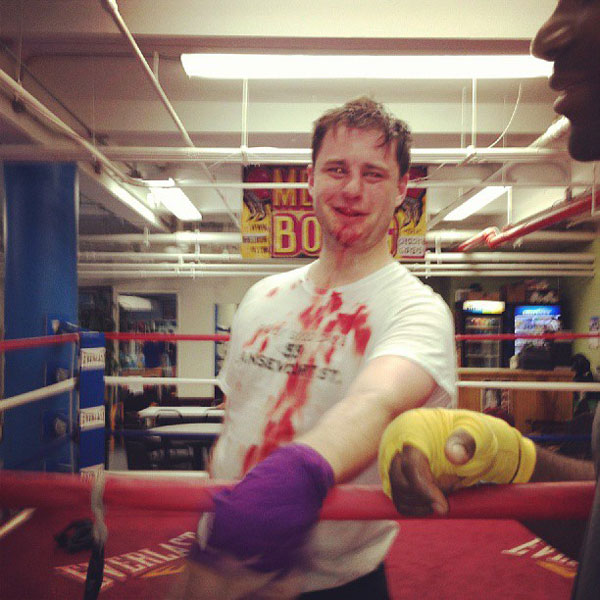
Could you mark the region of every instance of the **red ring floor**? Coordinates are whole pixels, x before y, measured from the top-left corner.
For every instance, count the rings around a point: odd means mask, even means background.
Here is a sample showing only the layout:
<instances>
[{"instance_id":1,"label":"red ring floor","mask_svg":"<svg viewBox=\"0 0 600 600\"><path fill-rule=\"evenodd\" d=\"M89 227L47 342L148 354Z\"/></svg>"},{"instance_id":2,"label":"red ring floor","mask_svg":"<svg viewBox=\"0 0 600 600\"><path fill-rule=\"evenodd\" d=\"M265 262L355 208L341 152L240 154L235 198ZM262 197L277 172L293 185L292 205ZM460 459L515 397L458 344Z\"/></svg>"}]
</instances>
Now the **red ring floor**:
<instances>
[{"instance_id":1,"label":"red ring floor","mask_svg":"<svg viewBox=\"0 0 600 600\"><path fill-rule=\"evenodd\" d=\"M385 563L392 599L471 600L557 600L569 598L576 566L515 521L455 520L410 520L401 522L401 531ZM197 516L185 513L169 513L113 511L107 515L109 534L106 550L106 565L101 600L127 600L164 597L182 567L183 558L193 538ZM0 599L5 600L64 600L82 597L89 550L71 554L57 547L52 536L74 520L87 515L67 510L46 511L38 509L30 520L0 540Z\"/></svg>"}]
</instances>

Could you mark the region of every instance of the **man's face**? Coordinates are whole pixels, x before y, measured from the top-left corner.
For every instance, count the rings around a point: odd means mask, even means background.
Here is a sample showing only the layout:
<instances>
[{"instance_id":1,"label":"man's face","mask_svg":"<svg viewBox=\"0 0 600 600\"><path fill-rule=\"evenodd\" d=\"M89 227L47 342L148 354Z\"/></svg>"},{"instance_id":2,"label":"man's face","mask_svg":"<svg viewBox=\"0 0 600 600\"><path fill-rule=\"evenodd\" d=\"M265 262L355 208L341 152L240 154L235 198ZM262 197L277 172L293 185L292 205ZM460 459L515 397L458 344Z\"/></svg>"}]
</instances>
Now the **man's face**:
<instances>
[{"instance_id":1,"label":"man's face","mask_svg":"<svg viewBox=\"0 0 600 600\"><path fill-rule=\"evenodd\" d=\"M408 174L401 178L395 156L397 141L387 146L381 146L381 133L374 130L351 129L341 126L326 133L315 164L310 167L308 174L309 190L314 202L315 213L322 228L324 244L330 249L349 248L355 250L366 251L380 244L386 244L386 235L395 209L405 196Z\"/></svg>"},{"instance_id":2,"label":"man's face","mask_svg":"<svg viewBox=\"0 0 600 600\"><path fill-rule=\"evenodd\" d=\"M555 110L569 119L572 125L569 147L570 154L577 160L600 160L600 0L559 0L556 10L539 31L532 43L532 52L535 56L554 62L554 72L550 80L550 86L561 93L554 106Z\"/></svg>"}]
</instances>

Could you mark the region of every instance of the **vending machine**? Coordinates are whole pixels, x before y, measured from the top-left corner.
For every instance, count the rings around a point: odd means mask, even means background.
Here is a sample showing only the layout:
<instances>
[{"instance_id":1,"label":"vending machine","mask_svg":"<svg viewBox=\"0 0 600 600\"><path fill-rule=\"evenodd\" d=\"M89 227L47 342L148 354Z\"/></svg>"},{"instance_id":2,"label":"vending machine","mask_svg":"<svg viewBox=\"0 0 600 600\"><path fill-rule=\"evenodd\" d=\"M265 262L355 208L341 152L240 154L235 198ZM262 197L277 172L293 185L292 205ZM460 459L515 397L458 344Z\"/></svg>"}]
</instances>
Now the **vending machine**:
<instances>
[{"instance_id":1,"label":"vending machine","mask_svg":"<svg viewBox=\"0 0 600 600\"><path fill-rule=\"evenodd\" d=\"M504 319L506 307L505 302L492 300L467 300L462 303L460 315L459 328L460 332L467 335L488 334L500 334L505 330ZM485 368L501 367L503 360L503 347L500 340L466 340L462 342L461 354L461 366Z\"/></svg>"},{"instance_id":2,"label":"vending machine","mask_svg":"<svg viewBox=\"0 0 600 600\"><path fill-rule=\"evenodd\" d=\"M531 335L535 334L556 333L562 329L561 316L561 306L557 304L555 305L517 305L514 309L514 333L517 335L522 334ZM538 346L542 346L545 340L516 339L514 352L517 356L521 351L524 345L528 343Z\"/></svg>"}]
</instances>

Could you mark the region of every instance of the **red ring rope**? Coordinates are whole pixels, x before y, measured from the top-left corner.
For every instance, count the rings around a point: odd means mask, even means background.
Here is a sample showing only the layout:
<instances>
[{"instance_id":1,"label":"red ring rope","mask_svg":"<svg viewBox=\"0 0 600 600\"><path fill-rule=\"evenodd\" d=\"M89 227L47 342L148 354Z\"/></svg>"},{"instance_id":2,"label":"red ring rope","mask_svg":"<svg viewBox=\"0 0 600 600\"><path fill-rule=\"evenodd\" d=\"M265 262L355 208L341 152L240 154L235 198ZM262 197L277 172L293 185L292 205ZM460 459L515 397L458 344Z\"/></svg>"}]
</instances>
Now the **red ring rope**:
<instances>
[{"instance_id":1,"label":"red ring rope","mask_svg":"<svg viewBox=\"0 0 600 600\"><path fill-rule=\"evenodd\" d=\"M229 341L229 335L225 335L179 334L153 333L130 333L106 332L104 335L107 340L132 341L132 340L143 341Z\"/></svg>"},{"instance_id":2,"label":"red ring rope","mask_svg":"<svg viewBox=\"0 0 600 600\"><path fill-rule=\"evenodd\" d=\"M450 510L447 518L460 519L587 519L591 508L596 482L581 482L542 483L511 485L493 485L461 490L448 497ZM156 480L113 476L107 475L103 499L105 506L151 510L197 512L212 510L212 493L230 483L223 482ZM0 471L0 505L6 507L38 507L91 506L91 482L74 475L9 471ZM360 486L340 485L332 490L326 500L320 518L331 520L401 519L392 503L377 486Z\"/></svg>"},{"instance_id":3,"label":"red ring rope","mask_svg":"<svg viewBox=\"0 0 600 600\"><path fill-rule=\"evenodd\" d=\"M141 341L229 341L229 335L176 334L156 333L129 333L107 332L105 334L106 339L124 341L130 341L134 340ZM582 333L578 334L568 333L538 334L458 334L454 337L457 341L470 340L505 340L528 339L559 340L584 339L600 337L600 332L596 333Z\"/></svg>"},{"instance_id":4,"label":"red ring rope","mask_svg":"<svg viewBox=\"0 0 600 600\"><path fill-rule=\"evenodd\" d=\"M131 341L226 341L230 339L228 335L206 334L178 334L156 333L132 333L104 332L106 340ZM556 340L587 339L600 337L600 333L582 333L578 334L568 333L555 333L553 334L465 334L459 334L455 336L456 341L473 340L496 340L500 341L505 340L527 339ZM79 341L79 336L76 332L71 334L53 335L0 341L0 352L75 342Z\"/></svg>"},{"instance_id":5,"label":"red ring rope","mask_svg":"<svg viewBox=\"0 0 600 600\"><path fill-rule=\"evenodd\" d=\"M600 332L596 333L583 333L579 334L567 333L541 334L459 334L455 335L456 341L471 340L505 340L528 339L557 340L583 339L600 337Z\"/></svg>"},{"instance_id":6,"label":"red ring rope","mask_svg":"<svg viewBox=\"0 0 600 600\"><path fill-rule=\"evenodd\" d=\"M38 347L79 341L79 334L75 333L70 334L52 335L37 337L6 340L0 341L0 352Z\"/></svg>"},{"instance_id":7,"label":"red ring rope","mask_svg":"<svg viewBox=\"0 0 600 600\"><path fill-rule=\"evenodd\" d=\"M130 341L134 340L141 341L229 341L229 335L176 334L154 333L129 333L107 332L105 335L106 339L124 341ZM578 334L568 333L538 334L457 334L455 337L457 341L470 340L505 340L528 339L559 340L584 339L600 337L600 332L596 333L582 333Z\"/></svg>"}]
</instances>

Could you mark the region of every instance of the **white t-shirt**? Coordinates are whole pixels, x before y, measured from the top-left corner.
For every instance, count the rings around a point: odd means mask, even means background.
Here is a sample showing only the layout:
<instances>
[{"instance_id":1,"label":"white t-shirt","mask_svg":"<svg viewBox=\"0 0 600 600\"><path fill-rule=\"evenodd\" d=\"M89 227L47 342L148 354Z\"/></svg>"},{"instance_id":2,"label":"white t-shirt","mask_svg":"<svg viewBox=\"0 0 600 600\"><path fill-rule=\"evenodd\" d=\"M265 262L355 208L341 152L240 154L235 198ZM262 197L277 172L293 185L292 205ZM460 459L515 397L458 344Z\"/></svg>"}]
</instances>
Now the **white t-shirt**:
<instances>
[{"instance_id":1,"label":"white t-shirt","mask_svg":"<svg viewBox=\"0 0 600 600\"><path fill-rule=\"evenodd\" d=\"M320 293L307 278L308 266L261 280L248 291L234 318L227 356L218 378L227 400L224 428L213 454L210 473L217 479L237 479L278 446L310 430L325 412L344 397L350 385L370 359L386 355L400 356L415 362L432 376L437 385L427 401L426 406L454 406L456 399L456 365L453 323L449 309L441 298L399 264L394 262L356 282ZM304 551L304 591L336 587L372 571L384 558L397 530L395 523L389 521L365 522L321 522L313 530ZM351 483L380 483L375 461Z\"/></svg>"}]
</instances>

